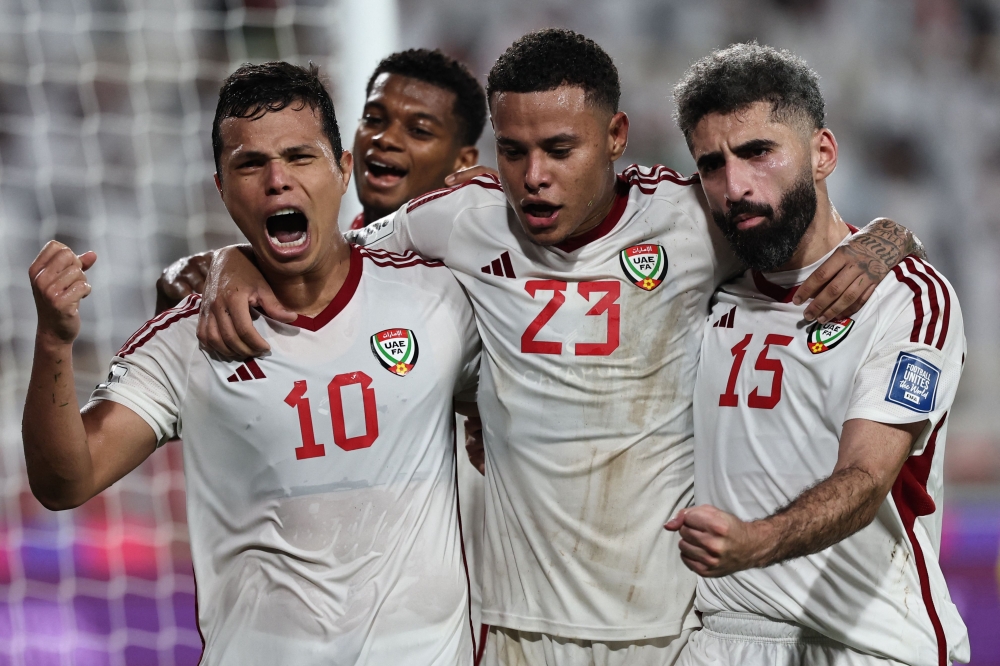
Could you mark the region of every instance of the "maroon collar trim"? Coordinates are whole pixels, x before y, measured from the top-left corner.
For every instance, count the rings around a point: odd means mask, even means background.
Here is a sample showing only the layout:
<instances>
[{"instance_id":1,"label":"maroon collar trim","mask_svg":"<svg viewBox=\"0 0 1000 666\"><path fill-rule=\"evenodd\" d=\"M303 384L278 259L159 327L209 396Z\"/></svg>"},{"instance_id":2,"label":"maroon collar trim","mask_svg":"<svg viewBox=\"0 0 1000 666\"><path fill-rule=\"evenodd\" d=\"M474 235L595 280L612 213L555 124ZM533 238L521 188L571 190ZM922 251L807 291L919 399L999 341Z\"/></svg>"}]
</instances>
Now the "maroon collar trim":
<instances>
[{"instance_id":1,"label":"maroon collar trim","mask_svg":"<svg viewBox=\"0 0 1000 666\"><path fill-rule=\"evenodd\" d=\"M353 220L350 226L350 230L358 230L362 229L366 226L364 212L360 212Z\"/></svg>"},{"instance_id":2,"label":"maroon collar trim","mask_svg":"<svg viewBox=\"0 0 1000 666\"><path fill-rule=\"evenodd\" d=\"M790 303L799 286L798 285L790 288L785 288L770 282L758 271L752 271L752 277L755 285L760 293L782 303ZM858 233L859 229L848 223L846 223L852 235Z\"/></svg>"},{"instance_id":3,"label":"maroon collar trim","mask_svg":"<svg viewBox=\"0 0 1000 666\"><path fill-rule=\"evenodd\" d=\"M752 277L755 285L760 293L782 303L791 303L794 295L798 288L798 285L790 288L785 288L770 282L758 271L752 271Z\"/></svg>"},{"instance_id":4,"label":"maroon collar trim","mask_svg":"<svg viewBox=\"0 0 1000 666\"><path fill-rule=\"evenodd\" d=\"M627 204L630 184L619 175L615 185L615 199L611 210L599 225L578 236L568 238L554 247L566 252L573 252L578 249L609 234L617 225L621 219Z\"/></svg>"},{"instance_id":5,"label":"maroon collar trim","mask_svg":"<svg viewBox=\"0 0 1000 666\"><path fill-rule=\"evenodd\" d=\"M363 266L363 260L359 248L351 245L350 264L348 274L343 284L335 296L325 308L313 318L301 314L291 325L314 332L321 329L346 307L353 297L360 282Z\"/></svg>"}]
</instances>

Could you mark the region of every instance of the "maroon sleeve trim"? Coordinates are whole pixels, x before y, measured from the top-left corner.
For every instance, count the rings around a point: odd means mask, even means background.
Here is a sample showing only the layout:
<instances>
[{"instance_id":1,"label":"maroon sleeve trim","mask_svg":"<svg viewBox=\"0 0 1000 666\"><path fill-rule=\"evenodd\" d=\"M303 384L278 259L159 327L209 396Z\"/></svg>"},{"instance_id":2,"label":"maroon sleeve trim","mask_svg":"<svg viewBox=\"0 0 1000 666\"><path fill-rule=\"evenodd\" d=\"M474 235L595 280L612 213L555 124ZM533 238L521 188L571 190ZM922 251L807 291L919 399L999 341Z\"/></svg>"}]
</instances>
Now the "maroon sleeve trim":
<instances>
[{"instance_id":1,"label":"maroon sleeve trim","mask_svg":"<svg viewBox=\"0 0 1000 666\"><path fill-rule=\"evenodd\" d=\"M164 330L176 322L198 314L202 297L198 294L192 294L186 298L174 308L167 310L150 320L131 336L117 353L116 356L123 357L133 353L154 337L157 332Z\"/></svg>"},{"instance_id":2,"label":"maroon sleeve trim","mask_svg":"<svg viewBox=\"0 0 1000 666\"><path fill-rule=\"evenodd\" d=\"M471 185L476 185L485 189L503 191L502 187L499 181L495 176L488 174L476 177L471 180L456 186L434 190L412 200L408 203L406 209L408 213L429 202L443 197L451 193Z\"/></svg>"}]
</instances>

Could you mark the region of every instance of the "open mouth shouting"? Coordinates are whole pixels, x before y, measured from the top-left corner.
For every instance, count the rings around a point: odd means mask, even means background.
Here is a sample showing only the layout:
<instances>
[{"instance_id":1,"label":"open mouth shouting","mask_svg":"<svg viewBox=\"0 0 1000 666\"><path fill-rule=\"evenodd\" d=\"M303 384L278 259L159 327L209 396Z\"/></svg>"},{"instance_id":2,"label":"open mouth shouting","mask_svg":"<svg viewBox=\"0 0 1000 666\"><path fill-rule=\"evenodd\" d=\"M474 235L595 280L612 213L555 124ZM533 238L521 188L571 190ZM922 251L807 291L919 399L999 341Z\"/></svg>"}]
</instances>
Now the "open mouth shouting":
<instances>
[{"instance_id":1,"label":"open mouth shouting","mask_svg":"<svg viewBox=\"0 0 1000 666\"><path fill-rule=\"evenodd\" d=\"M308 219L302 212L294 208L286 207L269 216L266 221L266 227L267 237L272 250L277 256L285 258L293 258L302 254L307 248L309 241Z\"/></svg>"},{"instance_id":2,"label":"open mouth shouting","mask_svg":"<svg viewBox=\"0 0 1000 666\"><path fill-rule=\"evenodd\" d=\"M369 185L376 189L388 189L397 185L408 173L408 169L396 164L391 163L385 160L370 157L365 159L366 172L365 173L366 179Z\"/></svg>"},{"instance_id":3,"label":"open mouth shouting","mask_svg":"<svg viewBox=\"0 0 1000 666\"><path fill-rule=\"evenodd\" d=\"M527 223L533 230L540 231L550 228L555 225L562 206L542 201L522 201L522 209Z\"/></svg>"}]
</instances>

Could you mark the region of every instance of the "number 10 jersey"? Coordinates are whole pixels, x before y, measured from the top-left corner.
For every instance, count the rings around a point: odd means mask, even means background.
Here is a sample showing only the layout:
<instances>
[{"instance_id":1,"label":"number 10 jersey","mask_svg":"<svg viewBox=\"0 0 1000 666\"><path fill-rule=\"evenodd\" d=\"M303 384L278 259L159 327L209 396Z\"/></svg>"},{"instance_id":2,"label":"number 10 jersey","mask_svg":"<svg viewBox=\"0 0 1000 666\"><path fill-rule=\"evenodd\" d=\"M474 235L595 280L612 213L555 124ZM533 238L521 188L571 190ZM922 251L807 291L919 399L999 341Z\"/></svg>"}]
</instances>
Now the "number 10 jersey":
<instances>
[{"instance_id":1,"label":"number 10 jersey","mask_svg":"<svg viewBox=\"0 0 1000 666\"><path fill-rule=\"evenodd\" d=\"M199 606L199 624L206 642L202 664L472 664L472 635L457 512L453 398L474 402L479 359L478 337L468 300L448 270L417 258L353 248L347 282L322 314L286 325L258 316L253 323L272 348L269 354L242 362L225 362L199 348L196 332L199 297L193 297L148 323L117 354L108 380L93 395L128 406L150 424L160 442L183 435L188 519Z\"/></svg>"}]
</instances>

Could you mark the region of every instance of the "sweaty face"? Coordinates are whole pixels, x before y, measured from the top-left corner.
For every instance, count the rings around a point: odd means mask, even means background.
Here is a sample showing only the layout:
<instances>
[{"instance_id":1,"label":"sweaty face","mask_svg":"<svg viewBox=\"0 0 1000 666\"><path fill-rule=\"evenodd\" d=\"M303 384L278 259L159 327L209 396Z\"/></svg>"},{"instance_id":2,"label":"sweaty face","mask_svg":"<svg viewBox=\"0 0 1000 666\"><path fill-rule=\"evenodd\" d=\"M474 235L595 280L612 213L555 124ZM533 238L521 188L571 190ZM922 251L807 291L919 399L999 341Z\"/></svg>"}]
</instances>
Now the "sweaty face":
<instances>
[{"instance_id":1,"label":"sweaty face","mask_svg":"<svg viewBox=\"0 0 1000 666\"><path fill-rule=\"evenodd\" d=\"M376 77L355 136L354 151L357 161L355 167L359 200L367 211L378 217L391 213L409 200L432 190L444 187L444 178L459 168L473 165L459 163L459 155L462 144L459 123L454 113L455 93L426 82L400 75L384 73Z\"/></svg>"},{"instance_id":2,"label":"sweaty face","mask_svg":"<svg viewBox=\"0 0 1000 666\"><path fill-rule=\"evenodd\" d=\"M769 204L745 200L737 201L725 212L713 210L713 218L726 237L735 253L747 267L760 271L773 271L791 260L815 216L817 208L816 188L810 171L805 171L797 182L781 196L777 211ZM763 222L741 230L737 221L748 216L765 218Z\"/></svg>"},{"instance_id":3,"label":"sweaty face","mask_svg":"<svg viewBox=\"0 0 1000 666\"><path fill-rule=\"evenodd\" d=\"M321 268L323 264L334 260L333 250L343 242L337 224L340 202L349 181L351 154L345 151L340 164L336 161L329 140L323 132L320 116L313 108L294 104L278 112L268 112L258 119L230 118L223 120L220 127L222 140L221 169L216 181L228 211L251 244L266 274L299 275Z\"/></svg>"},{"instance_id":4,"label":"sweaty face","mask_svg":"<svg viewBox=\"0 0 1000 666\"><path fill-rule=\"evenodd\" d=\"M710 114L701 119L690 135L691 147L714 219L729 241L737 255L748 267L763 271L775 270L791 260L812 223L817 211L816 183L813 175L811 146L807 131L797 125L778 122L772 119L771 104L762 102L729 114Z\"/></svg>"},{"instance_id":5,"label":"sweaty face","mask_svg":"<svg viewBox=\"0 0 1000 666\"><path fill-rule=\"evenodd\" d=\"M496 137L498 169L507 197L528 237L540 245L554 245L597 226L610 209L614 185L614 161L624 150L627 139L627 121L622 113L615 115L587 103L583 88L563 86L551 91L527 93L500 92L491 99L493 123ZM608 130L617 123L624 126L616 133Z\"/></svg>"}]
</instances>

